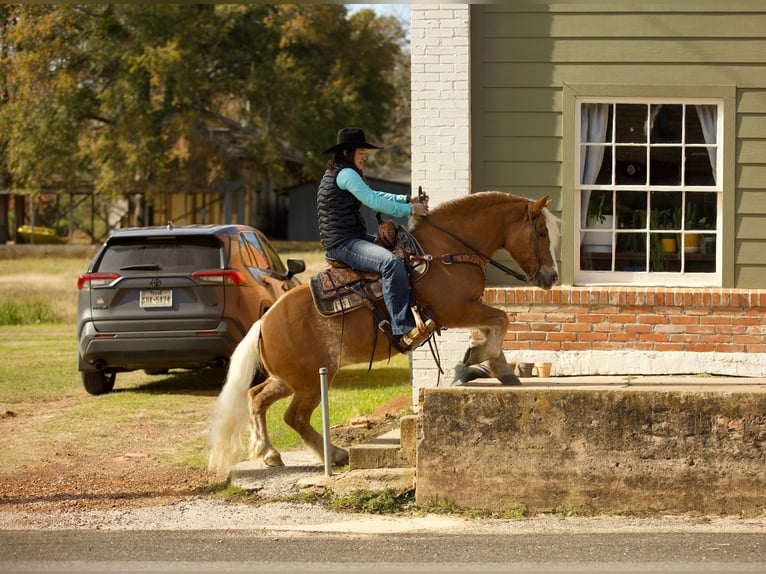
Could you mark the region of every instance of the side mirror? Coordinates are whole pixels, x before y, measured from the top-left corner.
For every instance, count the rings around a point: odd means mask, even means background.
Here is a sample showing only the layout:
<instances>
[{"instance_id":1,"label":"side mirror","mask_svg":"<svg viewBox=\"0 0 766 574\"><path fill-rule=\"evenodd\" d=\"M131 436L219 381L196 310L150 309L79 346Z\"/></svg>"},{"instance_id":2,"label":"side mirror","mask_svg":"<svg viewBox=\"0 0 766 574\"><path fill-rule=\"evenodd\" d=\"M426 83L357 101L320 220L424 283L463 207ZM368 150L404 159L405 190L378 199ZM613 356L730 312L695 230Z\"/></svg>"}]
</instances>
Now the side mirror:
<instances>
[{"instance_id":1,"label":"side mirror","mask_svg":"<svg viewBox=\"0 0 766 574\"><path fill-rule=\"evenodd\" d=\"M286 265L287 263L288 272L285 277L288 279L297 274L305 271L306 267L304 260L300 259L287 259Z\"/></svg>"}]
</instances>

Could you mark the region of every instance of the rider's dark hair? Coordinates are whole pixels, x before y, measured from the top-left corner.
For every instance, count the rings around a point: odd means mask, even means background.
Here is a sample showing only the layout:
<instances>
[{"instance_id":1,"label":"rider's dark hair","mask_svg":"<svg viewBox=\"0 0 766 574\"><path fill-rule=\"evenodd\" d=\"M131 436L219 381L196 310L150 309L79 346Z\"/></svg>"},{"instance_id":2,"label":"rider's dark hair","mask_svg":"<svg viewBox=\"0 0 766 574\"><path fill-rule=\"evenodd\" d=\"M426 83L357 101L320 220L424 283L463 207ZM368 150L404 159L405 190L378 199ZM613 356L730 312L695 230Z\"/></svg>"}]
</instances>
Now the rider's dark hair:
<instances>
[{"instance_id":1,"label":"rider's dark hair","mask_svg":"<svg viewBox=\"0 0 766 574\"><path fill-rule=\"evenodd\" d=\"M337 151L332 159L327 162L327 169L332 169L337 173L342 169L347 167L353 169L358 172L363 178L364 176L363 172L358 169L354 163L354 154L357 148L346 148Z\"/></svg>"}]
</instances>

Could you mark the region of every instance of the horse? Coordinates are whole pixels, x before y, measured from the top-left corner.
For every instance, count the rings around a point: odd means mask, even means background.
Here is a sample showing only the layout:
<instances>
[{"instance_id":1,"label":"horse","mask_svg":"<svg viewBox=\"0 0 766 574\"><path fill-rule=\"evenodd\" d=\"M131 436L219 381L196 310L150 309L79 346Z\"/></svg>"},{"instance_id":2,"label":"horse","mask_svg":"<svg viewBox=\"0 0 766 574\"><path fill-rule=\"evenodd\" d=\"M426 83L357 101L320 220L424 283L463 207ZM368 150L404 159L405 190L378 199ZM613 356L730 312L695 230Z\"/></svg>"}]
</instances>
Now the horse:
<instances>
[{"instance_id":1,"label":"horse","mask_svg":"<svg viewBox=\"0 0 766 574\"><path fill-rule=\"evenodd\" d=\"M266 421L266 411L274 402L293 395L283 420L300 435L307 447L324 463L323 437L310 425L311 415L320 402L319 370L326 367L329 386L342 365L384 360L396 352L385 337L378 337L368 309L363 307L339 316L324 316L318 313L308 286L304 284L285 293L250 329L231 356L225 383L216 401L210 423L207 447L209 469L224 478L232 465L244 455L244 436L248 422L250 427L249 457L262 459L267 466L283 466L281 455L270 442ZM495 262L490 256L504 248L526 275L518 274L529 284L548 290L558 281L555 251L559 238L558 220L548 209L550 197L533 200L508 193L487 191L473 194L440 204L425 217L410 220L411 232L426 253L434 256L428 270L413 286L418 298L430 306L440 328L471 328L475 330L463 362L465 366L487 363L491 374L505 384L520 384L503 357L502 344L509 322L506 312L483 303L486 264ZM348 450L330 444L331 463L342 466L348 463ZM268 375L262 383L251 386L260 368Z\"/></svg>"}]
</instances>

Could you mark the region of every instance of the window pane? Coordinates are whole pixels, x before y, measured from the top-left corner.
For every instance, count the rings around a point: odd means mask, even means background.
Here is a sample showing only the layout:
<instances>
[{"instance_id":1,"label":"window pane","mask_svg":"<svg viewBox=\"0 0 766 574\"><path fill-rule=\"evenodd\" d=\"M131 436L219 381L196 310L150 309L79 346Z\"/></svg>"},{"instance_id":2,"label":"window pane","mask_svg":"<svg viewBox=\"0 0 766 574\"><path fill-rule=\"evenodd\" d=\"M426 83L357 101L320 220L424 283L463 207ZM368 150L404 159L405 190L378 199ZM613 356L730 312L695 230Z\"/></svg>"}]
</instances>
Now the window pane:
<instances>
[{"instance_id":1,"label":"window pane","mask_svg":"<svg viewBox=\"0 0 766 574\"><path fill-rule=\"evenodd\" d=\"M648 106L644 104L616 104L616 124L615 129L616 137L615 141L619 143L647 143L646 127L648 118Z\"/></svg>"},{"instance_id":2,"label":"window pane","mask_svg":"<svg viewBox=\"0 0 766 574\"><path fill-rule=\"evenodd\" d=\"M676 186L681 184L681 147L654 147L650 149L650 185L672 185Z\"/></svg>"},{"instance_id":3,"label":"window pane","mask_svg":"<svg viewBox=\"0 0 766 574\"><path fill-rule=\"evenodd\" d=\"M651 106L651 143L681 143L682 139L682 130L683 106L679 104L675 105L667 104L655 104Z\"/></svg>"},{"instance_id":4,"label":"window pane","mask_svg":"<svg viewBox=\"0 0 766 574\"><path fill-rule=\"evenodd\" d=\"M695 186L711 186L715 185L715 180L710 153L715 154L715 148L695 147L687 147L685 150L686 154L686 158L684 180L686 185ZM712 161L715 162L715 156L713 155Z\"/></svg>"},{"instance_id":5,"label":"window pane","mask_svg":"<svg viewBox=\"0 0 766 574\"><path fill-rule=\"evenodd\" d=\"M663 230L668 229L681 230L681 218L682 192L651 192L650 202L651 200L650 229L655 230Z\"/></svg>"},{"instance_id":6,"label":"window pane","mask_svg":"<svg viewBox=\"0 0 766 574\"><path fill-rule=\"evenodd\" d=\"M611 185L612 159L611 147L583 145L581 148L581 185L586 186L594 184L603 185Z\"/></svg>"},{"instance_id":7,"label":"window pane","mask_svg":"<svg viewBox=\"0 0 766 574\"><path fill-rule=\"evenodd\" d=\"M613 106L606 104L589 103L591 104L583 104L581 108L581 141L591 143L603 143L612 141L612 122Z\"/></svg>"},{"instance_id":8,"label":"window pane","mask_svg":"<svg viewBox=\"0 0 766 574\"><path fill-rule=\"evenodd\" d=\"M717 106L713 105L687 105L685 118L686 120L686 144L717 144L716 124L717 120Z\"/></svg>"},{"instance_id":9,"label":"window pane","mask_svg":"<svg viewBox=\"0 0 766 574\"><path fill-rule=\"evenodd\" d=\"M598 185L612 185L613 181L612 166L613 161L612 160L613 155L611 147L606 147L603 152L603 157L600 168L594 183Z\"/></svg>"},{"instance_id":10,"label":"window pane","mask_svg":"<svg viewBox=\"0 0 766 574\"><path fill-rule=\"evenodd\" d=\"M678 247L680 234L668 233L653 233L650 249L650 261L651 271L658 272L680 272L681 268L681 260L678 253Z\"/></svg>"},{"instance_id":11,"label":"window pane","mask_svg":"<svg viewBox=\"0 0 766 574\"><path fill-rule=\"evenodd\" d=\"M625 191L619 191L617 194L617 210L619 221L618 228L623 229L646 229L647 192Z\"/></svg>"},{"instance_id":12,"label":"window pane","mask_svg":"<svg viewBox=\"0 0 766 574\"><path fill-rule=\"evenodd\" d=\"M614 214L612 191L606 191L596 190L590 192L588 203L586 222L586 227L591 228L603 228L612 229L612 218L610 216Z\"/></svg>"},{"instance_id":13,"label":"window pane","mask_svg":"<svg viewBox=\"0 0 766 574\"><path fill-rule=\"evenodd\" d=\"M717 218L717 214L716 195L712 193L700 192L687 192L685 208L686 209L685 224L685 229L696 230L710 230L715 229Z\"/></svg>"},{"instance_id":14,"label":"window pane","mask_svg":"<svg viewBox=\"0 0 766 574\"><path fill-rule=\"evenodd\" d=\"M647 233L619 233L617 241L617 252L615 256L615 270L619 271L646 272L646 247Z\"/></svg>"},{"instance_id":15,"label":"window pane","mask_svg":"<svg viewBox=\"0 0 766 574\"><path fill-rule=\"evenodd\" d=\"M642 146L616 146L615 185L646 185L646 148Z\"/></svg>"}]
</instances>

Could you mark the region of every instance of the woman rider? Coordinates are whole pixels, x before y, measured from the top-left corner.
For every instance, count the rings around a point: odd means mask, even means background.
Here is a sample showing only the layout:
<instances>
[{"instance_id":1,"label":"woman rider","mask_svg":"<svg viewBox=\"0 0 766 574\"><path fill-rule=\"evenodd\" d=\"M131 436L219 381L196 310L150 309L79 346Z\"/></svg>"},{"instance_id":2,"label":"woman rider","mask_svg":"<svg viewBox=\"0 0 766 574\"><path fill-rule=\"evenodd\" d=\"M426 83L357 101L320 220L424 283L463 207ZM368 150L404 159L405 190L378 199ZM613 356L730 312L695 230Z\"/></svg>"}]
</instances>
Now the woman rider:
<instances>
[{"instance_id":1,"label":"woman rider","mask_svg":"<svg viewBox=\"0 0 766 574\"><path fill-rule=\"evenodd\" d=\"M363 168L369 149L382 149L377 145L367 142L363 130L359 128L344 128L338 131L336 144L323 152L334 154L319 185L317 200L318 219L320 239L328 259L342 262L355 270L379 273L382 277L382 288L384 300L390 316L390 329L396 343L406 350L423 342L434 326L432 320L426 321L426 331L419 331L411 310L412 300L406 268L404 262L387 249L374 243L374 236L368 235L361 211L362 205L392 217L427 215L427 201L422 203L404 196L372 190L363 180Z\"/></svg>"}]
</instances>

